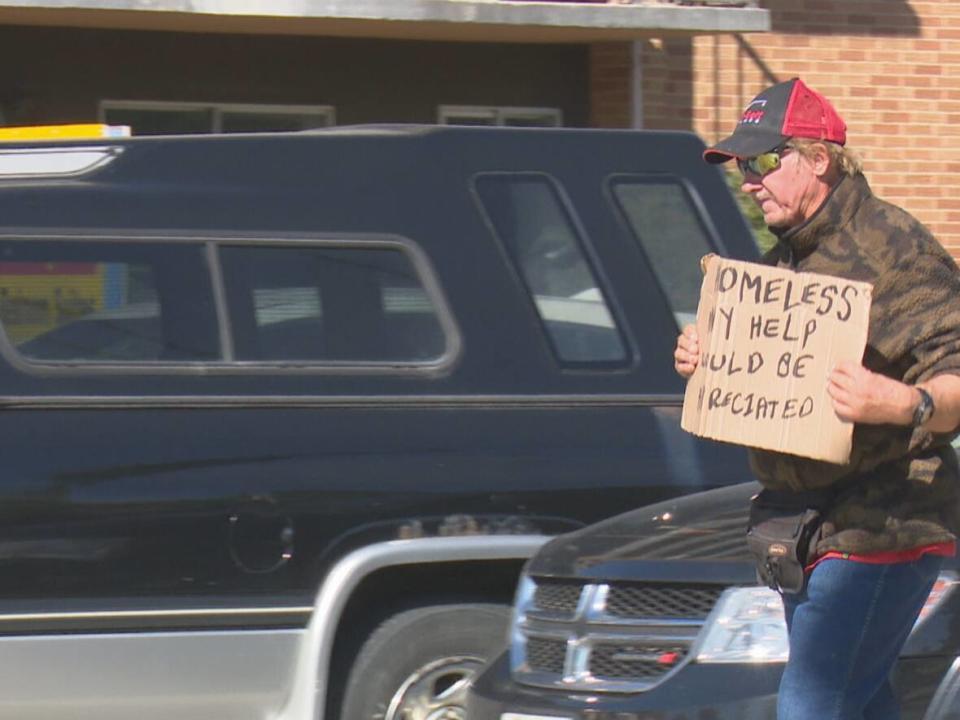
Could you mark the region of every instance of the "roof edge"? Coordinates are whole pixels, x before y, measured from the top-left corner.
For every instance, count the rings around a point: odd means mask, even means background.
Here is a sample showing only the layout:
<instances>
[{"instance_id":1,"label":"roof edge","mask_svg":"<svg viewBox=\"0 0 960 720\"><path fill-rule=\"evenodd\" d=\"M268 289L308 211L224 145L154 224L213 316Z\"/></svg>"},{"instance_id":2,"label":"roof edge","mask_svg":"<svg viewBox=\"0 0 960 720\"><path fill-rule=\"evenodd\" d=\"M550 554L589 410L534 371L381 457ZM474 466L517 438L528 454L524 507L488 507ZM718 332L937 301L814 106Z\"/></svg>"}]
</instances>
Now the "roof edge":
<instances>
[{"instance_id":1,"label":"roof edge","mask_svg":"<svg viewBox=\"0 0 960 720\"><path fill-rule=\"evenodd\" d=\"M263 27L262 32L293 32L279 27L293 20L304 24L302 34L324 34L320 28L327 24L334 34L358 34L387 37L418 36L417 27L430 28L430 34L459 39L459 35L476 36L479 29L488 28L491 33L509 31L514 35L525 29L536 35L579 36L618 37L659 31L693 33L765 32L771 29L770 11L754 7L697 6L666 4L585 4L561 2L517 2L482 0L411 0L401 3L389 0L329 0L323 3L306 0L0 0L0 23L80 25L87 27L121 27L145 29L174 29L207 31L210 19L245 21L231 24L248 33L252 20ZM175 27L168 27L163 19L176 19Z\"/></svg>"}]
</instances>

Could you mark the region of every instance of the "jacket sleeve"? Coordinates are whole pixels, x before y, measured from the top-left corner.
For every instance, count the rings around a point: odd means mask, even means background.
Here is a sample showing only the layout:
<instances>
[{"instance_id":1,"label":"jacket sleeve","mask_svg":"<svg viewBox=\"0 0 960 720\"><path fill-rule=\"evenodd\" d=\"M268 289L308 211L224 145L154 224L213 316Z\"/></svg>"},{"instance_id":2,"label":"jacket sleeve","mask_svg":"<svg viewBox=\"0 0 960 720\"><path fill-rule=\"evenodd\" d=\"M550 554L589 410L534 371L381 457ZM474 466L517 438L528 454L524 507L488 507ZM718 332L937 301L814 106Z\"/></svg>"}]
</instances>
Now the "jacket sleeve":
<instances>
[{"instance_id":1,"label":"jacket sleeve","mask_svg":"<svg viewBox=\"0 0 960 720\"><path fill-rule=\"evenodd\" d=\"M914 256L908 265L887 273L875 283L869 345L882 356L903 382L914 384L944 373L960 374L960 272L949 255L928 252Z\"/></svg>"},{"instance_id":2,"label":"jacket sleeve","mask_svg":"<svg viewBox=\"0 0 960 720\"><path fill-rule=\"evenodd\" d=\"M874 287L874 302L878 310L871 317L871 346L885 358L888 373L908 384L913 385L943 374L960 374L960 271L947 253L925 252L915 256L909 266L888 274ZM948 442L957 433L935 434L917 427L909 433L906 451L911 453Z\"/></svg>"}]
</instances>

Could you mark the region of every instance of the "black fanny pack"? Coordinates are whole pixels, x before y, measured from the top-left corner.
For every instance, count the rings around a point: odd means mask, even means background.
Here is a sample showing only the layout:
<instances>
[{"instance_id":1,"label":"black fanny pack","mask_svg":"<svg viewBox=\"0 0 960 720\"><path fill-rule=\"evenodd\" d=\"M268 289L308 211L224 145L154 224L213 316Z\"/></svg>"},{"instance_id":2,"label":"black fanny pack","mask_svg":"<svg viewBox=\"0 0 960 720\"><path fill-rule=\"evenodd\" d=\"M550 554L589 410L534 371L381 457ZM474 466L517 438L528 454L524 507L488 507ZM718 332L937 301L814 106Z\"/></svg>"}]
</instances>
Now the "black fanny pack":
<instances>
[{"instance_id":1,"label":"black fanny pack","mask_svg":"<svg viewBox=\"0 0 960 720\"><path fill-rule=\"evenodd\" d=\"M804 569L821 536L821 511L833 496L832 492L787 493L764 490L751 500L747 540L750 551L756 561L758 578L765 585L782 593L799 593L803 588L805 579Z\"/></svg>"}]
</instances>

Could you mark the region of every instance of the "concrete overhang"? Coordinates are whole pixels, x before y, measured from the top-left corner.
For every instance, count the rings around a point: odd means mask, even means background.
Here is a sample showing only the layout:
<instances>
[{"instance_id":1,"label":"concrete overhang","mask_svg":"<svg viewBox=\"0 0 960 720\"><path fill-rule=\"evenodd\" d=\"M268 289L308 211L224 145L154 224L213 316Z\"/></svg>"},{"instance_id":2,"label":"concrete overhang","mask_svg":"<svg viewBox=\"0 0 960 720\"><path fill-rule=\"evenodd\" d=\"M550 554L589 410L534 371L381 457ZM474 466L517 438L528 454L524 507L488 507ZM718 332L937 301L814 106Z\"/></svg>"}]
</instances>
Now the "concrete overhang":
<instances>
[{"instance_id":1,"label":"concrete overhang","mask_svg":"<svg viewBox=\"0 0 960 720\"><path fill-rule=\"evenodd\" d=\"M0 0L0 24L171 31L334 36L449 41L584 43L629 40L652 35L765 32L770 30L770 11L755 7L755 0L748 0L739 6L726 6L710 0L697 4L680 4L658 0L636 0L631 4L605 4L483 0Z\"/></svg>"}]
</instances>

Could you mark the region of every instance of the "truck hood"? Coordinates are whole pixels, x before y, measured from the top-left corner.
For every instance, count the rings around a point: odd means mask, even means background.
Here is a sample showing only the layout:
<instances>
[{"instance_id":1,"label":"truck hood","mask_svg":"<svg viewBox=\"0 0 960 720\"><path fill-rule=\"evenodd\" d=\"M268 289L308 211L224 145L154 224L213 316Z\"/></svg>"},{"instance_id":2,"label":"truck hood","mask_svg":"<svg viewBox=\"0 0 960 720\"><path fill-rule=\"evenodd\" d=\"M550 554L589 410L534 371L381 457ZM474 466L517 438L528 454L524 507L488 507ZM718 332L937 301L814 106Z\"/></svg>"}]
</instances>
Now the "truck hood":
<instances>
[{"instance_id":1,"label":"truck hood","mask_svg":"<svg viewBox=\"0 0 960 720\"><path fill-rule=\"evenodd\" d=\"M755 571L747 550L745 539L750 498L761 489L758 483L749 482L680 497L635 510L556 538L546 544L528 564L527 573L537 576L576 578L601 581L642 579L657 580L697 579L707 582L755 582Z\"/></svg>"}]
</instances>

